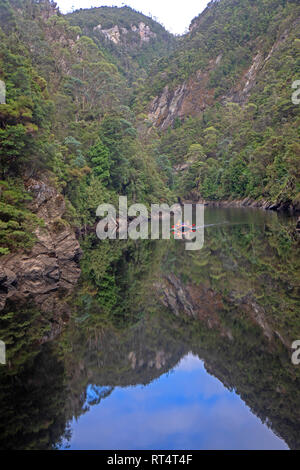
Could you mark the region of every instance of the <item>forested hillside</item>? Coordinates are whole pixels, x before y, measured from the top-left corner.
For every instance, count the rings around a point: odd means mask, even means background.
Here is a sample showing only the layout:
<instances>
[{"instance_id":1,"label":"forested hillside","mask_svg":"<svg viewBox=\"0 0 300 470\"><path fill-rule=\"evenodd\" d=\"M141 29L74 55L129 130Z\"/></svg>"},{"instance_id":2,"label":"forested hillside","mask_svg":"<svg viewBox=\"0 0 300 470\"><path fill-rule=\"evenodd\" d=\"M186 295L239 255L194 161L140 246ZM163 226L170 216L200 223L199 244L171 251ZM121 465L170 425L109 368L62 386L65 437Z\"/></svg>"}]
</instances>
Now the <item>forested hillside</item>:
<instances>
[{"instance_id":1,"label":"forested hillside","mask_svg":"<svg viewBox=\"0 0 300 470\"><path fill-rule=\"evenodd\" d=\"M7 362L0 370L0 447L4 449L59 449L70 439L74 422L106 399L117 388L148 384L162 376L165 384L158 412L166 410L166 382L176 364L190 352L203 361L209 374L215 376L228 390L241 397L243 410L248 408L292 448L300 449L299 436L299 371L291 360L291 344L299 334L299 232L295 218L273 212L215 208L205 211L205 244L201 250L186 250L186 244L172 240L98 240L96 236L96 209L102 202L118 206L119 195L128 195L128 203L168 203L204 200L214 205L250 205L294 213L300 210L300 86L295 101L293 84L300 82L300 0L214 0L191 24L188 34L175 38L153 19L126 7L100 7L63 15L52 0L0 0L0 363ZM225 434L234 420L243 423L236 429L248 438L254 428L235 407L215 413L203 403L201 410L207 428L226 419ZM202 374L199 379L204 388L190 389L188 395L207 396L207 404L224 403L219 386L210 396ZM190 409L181 398L178 380L171 418L177 410L186 422L190 421ZM163 437L155 411L149 408L152 418L149 436ZM84 427L85 445L89 429L101 439L100 431L108 432L102 420L96 432L93 424ZM108 417L119 433L120 415ZM143 433L149 416L145 414L138 432ZM174 420L171 437L178 436L178 423ZM197 419L190 423L199 438ZM121 407L128 409L122 391ZM133 400L143 403L138 396L136 388ZM145 399L152 402L151 389ZM184 445L189 437L185 426Z\"/></svg>"},{"instance_id":2,"label":"forested hillside","mask_svg":"<svg viewBox=\"0 0 300 470\"><path fill-rule=\"evenodd\" d=\"M141 80L147 76L148 68L150 64L154 61L170 54L175 48L177 43L174 36L165 30L164 27L152 19L127 7L118 8L116 7L101 7L75 11L65 16L72 25L80 26L83 33L92 38L101 49L105 51L110 60L116 64L122 72L130 81L132 87L136 87Z\"/></svg>"},{"instance_id":3,"label":"forested hillside","mask_svg":"<svg viewBox=\"0 0 300 470\"><path fill-rule=\"evenodd\" d=\"M163 175L155 161L145 148L135 126L134 115L129 107L130 93L127 79L119 68L111 62L107 53L89 37L83 34L79 26L73 26L60 14L55 5L47 0L40 2L32 0L0 0L1 21L0 79L6 84L6 104L0 104L1 207L0 246L2 255L20 248L30 248L34 242L33 231L40 222L27 208L30 195L26 189L28 178L38 178L46 173L49 183L64 195L67 205L66 222L77 227L95 223L95 210L101 202L116 202L118 194L127 195L130 200L148 203L169 198Z\"/></svg>"},{"instance_id":4,"label":"forested hillside","mask_svg":"<svg viewBox=\"0 0 300 470\"><path fill-rule=\"evenodd\" d=\"M203 13L192 21L189 33L179 38L174 37L155 21L129 8L104 7L78 11L65 16L60 13L55 3L48 0L0 0L0 79L6 84L6 102L0 105L1 224L0 229L0 253L4 254L33 246L35 228L43 224L30 209L31 194L27 189L30 178L45 179L63 196L66 203L65 220L57 222L79 228L95 224L95 208L102 202L116 202L118 195L127 195L131 201L147 203L175 201L179 195L184 199L228 200L233 199L265 200L274 208L300 208L300 146L299 142L300 106L292 103L292 83L300 78L300 5L293 0L224 0L211 2Z\"/></svg>"},{"instance_id":5,"label":"forested hillside","mask_svg":"<svg viewBox=\"0 0 300 470\"><path fill-rule=\"evenodd\" d=\"M159 152L167 157L178 171L178 182L176 190L184 197L196 200L200 198L213 200L249 198L253 200L264 199L275 207L289 207L300 208L300 149L299 144L300 106L292 103L293 83L300 78L300 3L293 0L221 0L211 2L203 13L192 21L189 34L181 38L177 49L173 55L154 64L147 80L136 99L136 110L140 111L148 103L149 118L160 131Z\"/></svg>"}]
</instances>

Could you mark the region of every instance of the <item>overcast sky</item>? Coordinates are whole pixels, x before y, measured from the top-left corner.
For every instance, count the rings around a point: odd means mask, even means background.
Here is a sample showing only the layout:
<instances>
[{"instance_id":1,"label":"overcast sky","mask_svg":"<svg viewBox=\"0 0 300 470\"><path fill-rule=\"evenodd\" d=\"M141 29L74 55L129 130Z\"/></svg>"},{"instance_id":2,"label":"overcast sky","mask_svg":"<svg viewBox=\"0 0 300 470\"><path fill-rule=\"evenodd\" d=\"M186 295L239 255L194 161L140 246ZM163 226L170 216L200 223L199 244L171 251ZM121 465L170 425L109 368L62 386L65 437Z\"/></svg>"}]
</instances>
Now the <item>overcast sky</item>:
<instances>
[{"instance_id":1,"label":"overcast sky","mask_svg":"<svg viewBox=\"0 0 300 470\"><path fill-rule=\"evenodd\" d=\"M64 13L81 8L86 8L102 6L122 6L125 4L147 15L151 14L154 17L170 31L176 34L182 34L189 26L192 19L204 10L209 1L210 0L125 0L56 0L62 12Z\"/></svg>"}]
</instances>

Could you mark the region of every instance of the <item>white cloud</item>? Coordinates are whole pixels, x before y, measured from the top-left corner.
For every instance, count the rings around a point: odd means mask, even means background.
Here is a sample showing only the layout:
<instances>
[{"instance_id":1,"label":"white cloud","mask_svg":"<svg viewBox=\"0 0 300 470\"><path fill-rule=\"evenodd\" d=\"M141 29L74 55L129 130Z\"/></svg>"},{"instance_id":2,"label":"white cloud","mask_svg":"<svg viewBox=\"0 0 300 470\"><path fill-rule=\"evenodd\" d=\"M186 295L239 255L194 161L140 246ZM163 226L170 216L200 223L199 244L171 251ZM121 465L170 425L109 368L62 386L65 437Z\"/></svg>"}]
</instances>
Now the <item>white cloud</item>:
<instances>
[{"instance_id":1,"label":"white cloud","mask_svg":"<svg viewBox=\"0 0 300 470\"><path fill-rule=\"evenodd\" d=\"M204 366L203 361L202 361L196 356L195 356L191 353L183 358L182 358L182 359L176 368L176 370L185 371L204 370Z\"/></svg>"},{"instance_id":2,"label":"white cloud","mask_svg":"<svg viewBox=\"0 0 300 470\"><path fill-rule=\"evenodd\" d=\"M191 22L192 19L204 10L209 1L207 0L188 0L184 2L181 0L128 0L125 1L121 0L56 0L62 12L65 13L73 10L74 9L95 7L104 6L122 6L127 5L147 15L151 14L155 18L167 28L167 29L175 34L183 34Z\"/></svg>"}]
</instances>

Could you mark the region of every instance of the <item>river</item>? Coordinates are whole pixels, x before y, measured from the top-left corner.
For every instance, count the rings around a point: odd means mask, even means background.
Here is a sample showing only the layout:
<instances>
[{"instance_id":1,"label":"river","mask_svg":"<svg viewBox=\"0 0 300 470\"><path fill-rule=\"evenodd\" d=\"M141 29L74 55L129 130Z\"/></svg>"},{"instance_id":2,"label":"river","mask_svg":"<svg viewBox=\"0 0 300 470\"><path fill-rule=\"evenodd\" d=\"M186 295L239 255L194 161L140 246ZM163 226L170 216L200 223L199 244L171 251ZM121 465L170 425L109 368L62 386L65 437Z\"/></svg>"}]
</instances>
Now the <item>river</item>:
<instances>
[{"instance_id":1,"label":"river","mask_svg":"<svg viewBox=\"0 0 300 470\"><path fill-rule=\"evenodd\" d=\"M291 217L254 209L207 209L205 213L205 240L202 250L187 251L185 243L179 240L100 241L92 234L82 241L81 279L73 292L55 292L57 303L40 312L34 298L20 299L17 303L8 300L0 318L0 339L6 344L6 364L0 365L0 449L152 449L165 450L182 449L300 449L300 366L292 363L292 342L300 340L299 249L294 233L295 220ZM58 334L51 334L57 308L64 316L64 326Z\"/></svg>"}]
</instances>

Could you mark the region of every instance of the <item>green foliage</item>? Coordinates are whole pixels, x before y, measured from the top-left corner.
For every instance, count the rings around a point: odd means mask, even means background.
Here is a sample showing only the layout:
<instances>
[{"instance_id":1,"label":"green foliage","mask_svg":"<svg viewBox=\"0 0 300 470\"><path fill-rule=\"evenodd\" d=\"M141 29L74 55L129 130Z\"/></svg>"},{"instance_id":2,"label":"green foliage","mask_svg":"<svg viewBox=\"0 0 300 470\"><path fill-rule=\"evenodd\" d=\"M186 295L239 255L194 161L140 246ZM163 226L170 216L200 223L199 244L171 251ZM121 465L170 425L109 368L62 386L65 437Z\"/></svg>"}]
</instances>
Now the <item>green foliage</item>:
<instances>
[{"instance_id":1,"label":"green foliage","mask_svg":"<svg viewBox=\"0 0 300 470\"><path fill-rule=\"evenodd\" d=\"M109 151L107 147L103 145L101 141L98 141L94 146L90 148L88 155L89 160L90 159L94 174L102 181L105 183L109 183L110 177L110 167L111 163L109 157Z\"/></svg>"},{"instance_id":2,"label":"green foliage","mask_svg":"<svg viewBox=\"0 0 300 470\"><path fill-rule=\"evenodd\" d=\"M49 135L49 117L53 110L53 105L48 98L45 80L37 74L30 64L29 60L21 55L21 48L17 54L9 51L9 41L6 37L1 43L0 54L0 66L1 74L0 79L4 81L6 86L6 104L0 104L0 166L2 177L6 175L20 175L25 165L33 165L38 168L47 167L51 164L51 155L49 155L47 139Z\"/></svg>"},{"instance_id":3,"label":"green foliage","mask_svg":"<svg viewBox=\"0 0 300 470\"><path fill-rule=\"evenodd\" d=\"M21 9L18 1L1 1L1 7L7 20L0 53L1 77L6 83L8 101L0 106L0 158L2 179L10 179L12 186L18 184L12 180L21 175L31 176L47 170L54 173L56 183L68 201L67 219L75 225L92 226L95 222L95 210L101 202L117 202L118 195L127 195L130 202L167 202L176 199L172 193L193 199L264 198L274 202L286 204L299 199L299 108L291 104L291 85L299 68L298 32L292 26L299 10L290 2L274 0L270 3L242 0L238 5L232 0L211 3L201 16L193 21L192 32L177 40L177 50L166 60L162 56L173 47L171 36L157 23L128 8L100 8L75 12L65 17L57 13L51 2L27 0ZM161 134L153 132L134 114L141 111L146 101L168 84L169 88L193 76L194 72L208 66L208 90L213 89L217 101L200 116L184 120L176 119L173 127ZM261 53L267 55L275 41L289 26L290 34L275 49L260 71L248 101L244 103L218 102L218 97L231 90L236 80L252 64L258 38L262 39ZM107 30L116 24L131 31L124 44L112 45L94 28L100 24ZM147 44L134 45L131 24L143 22L158 36ZM128 74L122 60L135 64L133 74ZM142 79L150 61L153 65L147 81ZM19 199L18 210L26 210L26 201ZM132 84L133 75L140 84ZM5 241L2 250L10 249ZM217 58L215 67L208 65ZM160 57L156 63L153 56Z\"/></svg>"},{"instance_id":4,"label":"green foliage","mask_svg":"<svg viewBox=\"0 0 300 470\"><path fill-rule=\"evenodd\" d=\"M178 128L169 129L160 139L159 151L168 155L173 164L188 164L188 169L178 175L178 192L185 197L213 199L243 198L248 197L255 199L263 198L277 204L296 204L299 193L299 131L300 107L292 104L291 98L292 90L291 86L299 69L299 51L294 51L294 36L298 34L295 30L282 45L273 54L257 77L247 105L228 102L224 105L216 103L205 111L202 116L188 119ZM191 158L190 151L191 145L201 145L203 151ZM283 57L289 57L287 63L282 61Z\"/></svg>"},{"instance_id":5,"label":"green foliage","mask_svg":"<svg viewBox=\"0 0 300 470\"><path fill-rule=\"evenodd\" d=\"M32 212L24 208L24 203L29 201L31 199L23 187L21 179L16 185L16 180L11 180L7 181L0 181L0 255L7 254L11 251L16 251L22 249L28 250L34 245L35 237L32 232L42 223Z\"/></svg>"},{"instance_id":6,"label":"green foliage","mask_svg":"<svg viewBox=\"0 0 300 470\"><path fill-rule=\"evenodd\" d=\"M63 17L48 0L0 0L0 79L6 81L7 103L0 105L0 254L31 248L34 242L34 231L41 223L30 210L30 199L22 180L48 171L66 199L66 218L84 233L81 283L73 296L73 322L58 341L40 347L53 319L53 311L40 312L29 304L14 306L9 303L0 320L0 337L8 346L8 368L0 370L0 447L19 449L46 449L58 447L69 435L67 422L85 412L86 384L109 384L108 389L98 393L99 401L109 395L114 387L146 383L173 368L183 355L191 351L205 360L211 371L231 389L235 389L252 409L285 437L292 447L299 446L299 413L295 415L299 398L299 378L283 342L296 338L299 331L299 255L288 225L275 216L248 215L244 224L240 224L241 212L231 225L208 228L204 250L187 253L183 244L126 241L115 244L87 235L95 226L95 213L99 204L109 202L117 205L118 195L127 195L130 202L171 202L175 194L196 199L263 198L278 202L300 201L300 183L299 108L291 104L291 85L299 72L299 34L293 23L299 15L298 3L284 0L226 0L211 2L203 15L193 21L191 33L177 40L178 48L171 56L164 58L174 48L174 39L160 25L127 7L82 10ZM175 120L173 127L161 133L152 129L142 113L152 97L159 94L166 84L171 88L191 78L198 70L207 70L207 89L215 98L215 103L198 116ZM196 318L185 316L180 306L178 317L162 305L162 286L168 285L170 271L177 277L181 294L201 295ZM136 44L133 31L120 46L106 40L94 27L110 28L116 24L129 29L143 20L158 37L147 45ZM223 99L250 66L259 46L265 60L246 102L232 103ZM150 366L163 344L166 363L159 369ZM142 366L131 367L132 350L140 356ZM261 322L277 334L265 339ZM275 42L287 30L287 40ZM66 221L56 220L57 229ZM276 43L273 53L267 60L270 49Z\"/></svg>"},{"instance_id":7,"label":"green foliage","mask_svg":"<svg viewBox=\"0 0 300 470\"><path fill-rule=\"evenodd\" d=\"M135 108L138 113L156 96L160 96L165 86L172 90L184 83L193 94L200 83L202 96L214 96L214 101L203 111L189 104L189 97L185 102L186 113L194 117L175 118L172 127L161 133L157 148L158 154L166 155L172 164L186 169L177 171L176 180L176 190L182 197L195 199L204 198L213 200L235 198L265 199L278 205L296 204L299 197L299 150L297 146L299 135L300 107L292 104L292 82L298 78L300 61L298 17L300 12L297 2L282 0L255 1L251 0L225 0L210 3L205 11L192 22L190 33L179 39L177 48L172 55L153 64L147 80L140 84L140 88L136 93ZM199 145L202 149L198 155L192 156L190 150L192 145ZM250 91L241 93L246 83Z\"/></svg>"},{"instance_id":8,"label":"green foliage","mask_svg":"<svg viewBox=\"0 0 300 470\"><path fill-rule=\"evenodd\" d=\"M150 147L145 149L135 126L135 117L129 107L130 95L129 79L117 57L82 24L71 24L72 16L63 17L49 0L1 1L0 6L8 24L0 23L5 29L5 33L0 29L1 42L0 55L0 79L5 82L7 92L5 104L0 105L0 168L2 179L8 181L13 189L19 185L18 178L38 177L41 172L53 173L51 177L66 198L68 209L65 216L74 226L94 225L96 208L103 202L116 202L119 194L128 195L130 200L148 203L159 200L168 200L170 193L165 188L165 182ZM29 247L34 237L29 237L33 227L29 220L22 221L22 227L13 227L23 216L29 217L28 201L21 198L2 209L2 230L7 232L2 239L2 254L22 246ZM129 9L114 9L101 9L101 14L112 12L118 22L120 13L140 21L142 16ZM153 54L158 54L161 46L157 39L153 52L150 45L141 49L141 63L150 61ZM171 36L160 25L149 19L152 28L167 44ZM139 68L135 50L131 60L136 61L135 70Z\"/></svg>"},{"instance_id":9,"label":"green foliage","mask_svg":"<svg viewBox=\"0 0 300 470\"><path fill-rule=\"evenodd\" d=\"M113 7L105 7L86 9L81 9L67 15L66 17L72 25L79 26L84 34L92 38L101 49L108 60L116 65L134 87L136 86L136 82L141 76L145 76L149 65L154 61L169 54L174 48L176 43L175 38L158 23L154 20L126 6L121 8ZM100 24L102 30L108 30L116 26L119 28L120 42L117 44L107 38L99 29ZM138 28L140 23L144 23L151 31L153 35L149 41L142 42L139 31L134 31L132 27Z\"/></svg>"}]
</instances>

